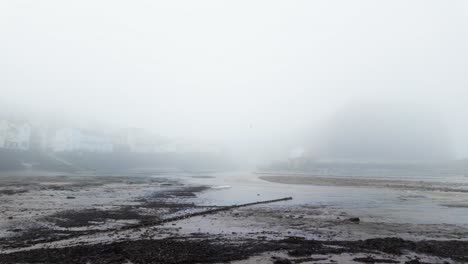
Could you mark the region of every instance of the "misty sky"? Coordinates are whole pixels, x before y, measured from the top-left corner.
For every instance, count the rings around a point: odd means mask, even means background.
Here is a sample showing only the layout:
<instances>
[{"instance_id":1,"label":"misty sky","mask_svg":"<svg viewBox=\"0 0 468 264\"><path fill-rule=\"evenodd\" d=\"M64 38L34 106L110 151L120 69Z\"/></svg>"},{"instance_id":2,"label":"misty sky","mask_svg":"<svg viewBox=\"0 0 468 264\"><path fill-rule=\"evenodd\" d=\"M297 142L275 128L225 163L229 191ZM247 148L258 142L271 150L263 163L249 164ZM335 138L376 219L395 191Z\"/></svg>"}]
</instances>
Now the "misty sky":
<instances>
[{"instance_id":1,"label":"misty sky","mask_svg":"<svg viewBox=\"0 0 468 264\"><path fill-rule=\"evenodd\" d=\"M293 138L313 134L320 124L348 105L371 101L389 101L428 108L442 116L455 143L458 156L468 156L468 14L468 1L397 0L387 1L218 1L68 1L2 0L0 4L0 102L9 107L60 113L92 120L103 120L117 125L147 127L167 136L216 140L245 145L247 149L289 141Z\"/></svg>"}]
</instances>

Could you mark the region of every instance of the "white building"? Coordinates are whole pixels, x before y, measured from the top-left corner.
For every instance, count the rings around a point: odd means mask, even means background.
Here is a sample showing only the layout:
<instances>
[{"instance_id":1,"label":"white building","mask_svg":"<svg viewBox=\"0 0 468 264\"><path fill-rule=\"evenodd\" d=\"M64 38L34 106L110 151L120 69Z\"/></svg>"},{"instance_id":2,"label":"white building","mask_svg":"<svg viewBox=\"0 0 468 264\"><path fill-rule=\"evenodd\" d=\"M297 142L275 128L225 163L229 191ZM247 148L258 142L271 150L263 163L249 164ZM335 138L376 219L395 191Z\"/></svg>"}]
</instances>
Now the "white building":
<instances>
[{"instance_id":1,"label":"white building","mask_svg":"<svg viewBox=\"0 0 468 264\"><path fill-rule=\"evenodd\" d=\"M111 141L107 138L96 135L90 133L86 133L77 129L73 129L67 128L65 129L61 129L56 131L52 144L52 150L55 152L84 152L107 153L113 151L113 145Z\"/></svg>"},{"instance_id":2,"label":"white building","mask_svg":"<svg viewBox=\"0 0 468 264\"><path fill-rule=\"evenodd\" d=\"M30 146L31 126L27 123L16 123L10 122L6 120L0 120L0 148L6 149L23 150L29 150Z\"/></svg>"}]
</instances>

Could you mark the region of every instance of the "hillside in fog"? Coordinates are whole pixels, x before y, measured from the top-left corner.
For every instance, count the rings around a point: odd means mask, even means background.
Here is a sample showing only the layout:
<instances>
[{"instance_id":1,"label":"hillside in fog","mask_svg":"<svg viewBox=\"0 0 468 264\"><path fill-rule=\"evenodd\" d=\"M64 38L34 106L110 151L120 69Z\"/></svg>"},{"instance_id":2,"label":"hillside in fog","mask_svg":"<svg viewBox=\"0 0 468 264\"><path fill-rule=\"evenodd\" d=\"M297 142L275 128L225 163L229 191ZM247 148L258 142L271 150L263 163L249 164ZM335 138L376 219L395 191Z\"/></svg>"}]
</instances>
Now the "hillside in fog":
<instances>
[{"instance_id":1,"label":"hillside in fog","mask_svg":"<svg viewBox=\"0 0 468 264\"><path fill-rule=\"evenodd\" d=\"M439 116L428 109L412 105L400 104L374 104L357 105L345 108L335 114L326 127L321 137L316 151L318 158L328 160L370 162L430 162L451 160L455 158L452 144L443 121Z\"/></svg>"}]
</instances>

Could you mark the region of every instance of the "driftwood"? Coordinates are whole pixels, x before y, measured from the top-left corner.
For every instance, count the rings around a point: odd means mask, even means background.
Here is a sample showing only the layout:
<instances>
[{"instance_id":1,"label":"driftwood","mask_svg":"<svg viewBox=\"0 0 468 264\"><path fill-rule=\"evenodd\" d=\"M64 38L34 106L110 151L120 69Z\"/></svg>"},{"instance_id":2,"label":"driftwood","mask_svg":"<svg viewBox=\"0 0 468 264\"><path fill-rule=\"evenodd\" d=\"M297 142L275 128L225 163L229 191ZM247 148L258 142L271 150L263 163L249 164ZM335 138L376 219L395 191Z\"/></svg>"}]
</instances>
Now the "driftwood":
<instances>
[{"instance_id":1,"label":"driftwood","mask_svg":"<svg viewBox=\"0 0 468 264\"><path fill-rule=\"evenodd\" d=\"M200 216L217 213L217 212L226 211L238 208L246 207L255 205L272 203L277 202L292 200L292 197L285 197L285 198L270 200L261 201L250 203L236 205L226 206L208 210L197 212L187 214L179 216L172 217L160 220L154 221L146 221L138 224L126 226L119 229L120 230L125 230L143 227L159 225L167 223L181 220L193 217Z\"/></svg>"},{"instance_id":2,"label":"driftwood","mask_svg":"<svg viewBox=\"0 0 468 264\"><path fill-rule=\"evenodd\" d=\"M101 233L107 233L135 229L152 226L156 226L171 222L173 222L193 217L206 215L229 210L256 205L263 204L292 200L292 197L285 197L285 198L270 200L261 201L243 204L227 206L220 207L203 211L191 213L173 217L152 221L145 221L140 223L113 229L97 230L90 230L86 232L79 234L75 234L69 235L65 237L59 238L50 238L37 241L37 239L35 244L55 242L60 241L77 238L85 236L93 235ZM12 247L18 249L22 247ZM31 247L31 244L27 245Z\"/></svg>"}]
</instances>

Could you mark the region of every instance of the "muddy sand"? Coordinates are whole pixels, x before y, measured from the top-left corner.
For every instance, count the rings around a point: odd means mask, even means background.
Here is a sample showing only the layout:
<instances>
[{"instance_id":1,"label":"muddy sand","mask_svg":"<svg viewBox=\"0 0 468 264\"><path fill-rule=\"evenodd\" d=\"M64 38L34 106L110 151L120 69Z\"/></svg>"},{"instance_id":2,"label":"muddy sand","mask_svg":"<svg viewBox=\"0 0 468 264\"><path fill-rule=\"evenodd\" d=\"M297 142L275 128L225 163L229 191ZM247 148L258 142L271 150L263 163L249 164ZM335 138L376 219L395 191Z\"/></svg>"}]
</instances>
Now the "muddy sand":
<instances>
[{"instance_id":1,"label":"muddy sand","mask_svg":"<svg viewBox=\"0 0 468 264\"><path fill-rule=\"evenodd\" d=\"M328 206L292 205L286 201L275 203L220 209L224 206L206 205L199 195L209 192L220 192L208 185L189 185L183 178L142 176L105 176L93 177L69 176L0 177L0 263L234 263L452 263L462 263L468 260L468 230L461 227L442 225L417 225L373 222Z\"/></svg>"},{"instance_id":2,"label":"muddy sand","mask_svg":"<svg viewBox=\"0 0 468 264\"><path fill-rule=\"evenodd\" d=\"M364 187L394 189L414 191L434 191L445 192L468 193L468 184L426 181L408 180L398 180L378 179L347 177L321 176L293 175L279 175L266 175L258 177L263 180L277 183L303 185L328 186Z\"/></svg>"}]
</instances>

